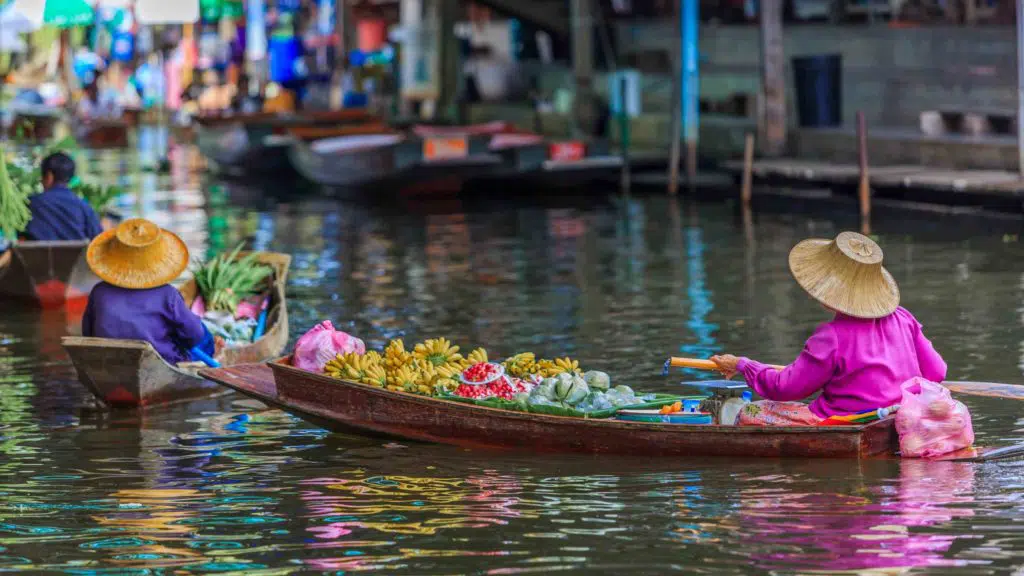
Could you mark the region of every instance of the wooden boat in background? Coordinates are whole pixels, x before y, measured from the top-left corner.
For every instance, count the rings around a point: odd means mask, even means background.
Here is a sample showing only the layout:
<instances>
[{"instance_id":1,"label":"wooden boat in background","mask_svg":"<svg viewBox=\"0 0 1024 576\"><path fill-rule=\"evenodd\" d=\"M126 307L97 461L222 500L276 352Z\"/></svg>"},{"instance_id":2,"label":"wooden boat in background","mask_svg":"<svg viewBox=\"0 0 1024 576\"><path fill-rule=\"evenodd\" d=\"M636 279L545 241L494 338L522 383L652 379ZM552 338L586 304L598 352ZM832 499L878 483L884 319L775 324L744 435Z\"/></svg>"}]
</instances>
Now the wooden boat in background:
<instances>
[{"instance_id":1,"label":"wooden boat in background","mask_svg":"<svg viewBox=\"0 0 1024 576\"><path fill-rule=\"evenodd\" d=\"M13 139L23 139L30 142L45 142L55 137L57 125L62 121L61 111L43 106L34 106L19 104L16 109L10 111L12 115L12 120L6 128L6 135Z\"/></svg>"},{"instance_id":2,"label":"wooden boat in background","mask_svg":"<svg viewBox=\"0 0 1024 576\"><path fill-rule=\"evenodd\" d=\"M532 141L532 136L512 133L493 136L490 150L502 156L506 174L485 174L476 183L486 190L502 184L501 179L514 174L518 188L535 189L550 189L554 187L568 187L585 185L597 181L605 181L622 170L623 157L612 153L608 141L548 140Z\"/></svg>"},{"instance_id":3,"label":"wooden boat in background","mask_svg":"<svg viewBox=\"0 0 1024 576\"><path fill-rule=\"evenodd\" d=\"M213 161L223 173L234 176L251 176L277 174L288 176L294 174L288 158L292 138L287 131L292 128L375 123L375 118L362 110L339 110L290 114L259 113L248 115L218 116L197 118L197 144L203 155Z\"/></svg>"},{"instance_id":4,"label":"wooden boat in background","mask_svg":"<svg viewBox=\"0 0 1024 576\"><path fill-rule=\"evenodd\" d=\"M407 168L398 163L397 150L407 141L403 135L382 131L377 133L359 135L339 136L308 142L303 138L296 138L292 141L289 158L294 168L305 178L322 185L337 187L357 187L386 180Z\"/></svg>"},{"instance_id":5,"label":"wooden boat in background","mask_svg":"<svg viewBox=\"0 0 1024 576\"><path fill-rule=\"evenodd\" d=\"M16 302L20 305L28 304L45 308L57 308L72 300L84 300L99 280L91 271L86 263L85 256L88 241L28 241L15 244L0 256L0 299Z\"/></svg>"},{"instance_id":6,"label":"wooden boat in background","mask_svg":"<svg viewBox=\"0 0 1024 576\"><path fill-rule=\"evenodd\" d=\"M123 148L129 145L129 132L132 126L124 120L99 120L78 124L75 128L76 139L83 147L92 149L115 148Z\"/></svg>"},{"instance_id":7,"label":"wooden boat in background","mask_svg":"<svg viewBox=\"0 0 1024 576\"><path fill-rule=\"evenodd\" d=\"M228 368L200 370L203 376L323 427L339 431L353 431L417 441L451 444L471 448L518 449L536 452L671 457L715 456L754 457L865 458L895 454L898 445L893 418L861 426L797 427L772 428L624 422L615 420L574 418L507 411L393 391L307 372L290 366L289 357L270 363L268 368L261 365L242 365Z\"/></svg>"},{"instance_id":8,"label":"wooden boat in background","mask_svg":"<svg viewBox=\"0 0 1024 576\"><path fill-rule=\"evenodd\" d=\"M168 365L148 342L141 341L98 338L66 337L61 342L74 364L80 381L102 402L111 407L144 407L190 399L219 391L217 386L196 374L196 364L185 367ZM257 342L223 350L215 358L224 366L262 361L280 355L287 344L289 329L285 289L291 257L284 254L263 252L258 260L274 268L266 333ZM179 290L190 306L198 291L194 280L188 280Z\"/></svg>"}]
</instances>

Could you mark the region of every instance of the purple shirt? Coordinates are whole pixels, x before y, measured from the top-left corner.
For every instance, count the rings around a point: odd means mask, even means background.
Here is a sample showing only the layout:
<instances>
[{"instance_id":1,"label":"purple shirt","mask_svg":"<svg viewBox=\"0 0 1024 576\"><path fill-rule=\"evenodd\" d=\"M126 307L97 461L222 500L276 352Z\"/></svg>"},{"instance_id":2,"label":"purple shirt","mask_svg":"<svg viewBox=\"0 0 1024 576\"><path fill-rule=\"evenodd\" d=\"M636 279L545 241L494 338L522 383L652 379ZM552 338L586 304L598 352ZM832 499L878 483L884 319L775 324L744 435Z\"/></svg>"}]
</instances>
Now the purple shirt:
<instances>
[{"instance_id":1,"label":"purple shirt","mask_svg":"<svg viewBox=\"0 0 1024 576\"><path fill-rule=\"evenodd\" d=\"M777 401L801 400L820 390L822 394L811 403L810 410L822 419L832 415L850 414L898 404L902 399L901 384L914 377L922 377L935 382L942 382L946 378L947 365L922 332L920 323L904 308L900 307L890 315L880 319L868 320L837 314L832 321L822 324L806 343L804 349L793 363L781 371L742 357L737 366L749 385L764 398Z\"/></svg>"},{"instance_id":2,"label":"purple shirt","mask_svg":"<svg viewBox=\"0 0 1024 576\"><path fill-rule=\"evenodd\" d=\"M188 350L203 341L205 334L201 319L190 311L179 291L169 285L148 289L136 290L120 288L102 281L92 289L83 318L82 335L89 337L142 340L149 342L164 359L172 365L189 360Z\"/></svg>"},{"instance_id":3,"label":"purple shirt","mask_svg":"<svg viewBox=\"0 0 1024 576\"><path fill-rule=\"evenodd\" d=\"M27 241L56 241L91 240L102 232L101 222L89 204L66 187L57 186L31 196L29 202L29 207L32 217L21 236Z\"/></svg>"}]
</instances>

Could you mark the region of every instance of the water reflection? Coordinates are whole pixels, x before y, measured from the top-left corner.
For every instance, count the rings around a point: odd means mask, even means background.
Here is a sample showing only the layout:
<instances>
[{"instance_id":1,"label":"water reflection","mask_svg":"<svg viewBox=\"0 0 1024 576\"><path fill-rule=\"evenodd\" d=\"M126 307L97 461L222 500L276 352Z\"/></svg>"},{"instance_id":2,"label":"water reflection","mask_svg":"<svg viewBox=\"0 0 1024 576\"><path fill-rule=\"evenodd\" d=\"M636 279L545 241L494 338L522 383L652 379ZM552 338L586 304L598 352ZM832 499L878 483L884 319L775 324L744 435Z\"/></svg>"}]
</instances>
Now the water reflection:
<instances>
[{"instance_id":1,"label":"water reflection","mask_svg":"<svg viewBox=\"0 0 1024 576\"><path fill-rule=\"evenodd\" d=\"M770 570L799 568L832 571L852 571L930 566L960 566L967 562L946 557L947 553L958 536L934 532L952 519L972 517L975 466L965 463L905 461L899 465L899 476L895 487L875 485L861 475L843 480L847 491L802 492L773 488L744 491L737 522L747 534L751 548L772 552L753 555L758 566Z\"/></svg>"},{"instance_id":2,"label":"water reflection","mask_svg":"<svg viewBox=\"0 0 1024 576\"><path fill-rule=\"evenodd\" d=\"M597 458L484 453L334 434L233 394L139 415L95 415L78 411L84 395L58 345L61 334L75 330L75 314L14 312L0 318L0 571L79 573L287 573L377 571L390 574L591 572L661 574L669 572L726 574L891 571L910 566L1007 572L1024 557L1018 521L1024 511L1023 463L992 465L862 462ZM677 382L658 376L666 352L702 355L724 350L781 362L793 357L824 315L791 280L785 264L790 247L805 236L833 236L842 226L821 217L757 215L744 225L729 208L661 197L557 199L491 206L477 197L401 206L361 206L303 194L300 188L264 191L249 184L203 181L194 149L173 147L170 175L140 171L137 159L107 154L83 158L84 170L127 185L124 213L151 216L184 235L197 258L241 243L294 255L288 290L293 336L325 317L377 347L395 335L413 339L446 335L467 346L485 345L496 357L529 348L550 355L572 354L585 365L607 369L617 381L647 390L679 391ZM981 234L964 242L948 230L919 232L878 222L875 227L907 304L950 363L952 377L1020 381L1022 368L1009 350L1024 350L1024 325L1002 311L1023 309L1024 246ZM1018 404L969 398L980 445L1024 439Z\"/></svg>"}]
</instances>

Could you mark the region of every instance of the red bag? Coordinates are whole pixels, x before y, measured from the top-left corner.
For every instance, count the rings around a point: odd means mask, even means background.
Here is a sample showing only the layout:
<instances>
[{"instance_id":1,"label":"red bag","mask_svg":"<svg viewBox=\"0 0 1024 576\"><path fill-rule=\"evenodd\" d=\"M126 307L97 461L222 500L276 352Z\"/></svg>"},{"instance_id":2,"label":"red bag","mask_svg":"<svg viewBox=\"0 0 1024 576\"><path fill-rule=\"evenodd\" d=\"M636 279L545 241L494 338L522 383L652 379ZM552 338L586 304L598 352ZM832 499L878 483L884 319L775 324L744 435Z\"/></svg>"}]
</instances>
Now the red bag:
<instances>
[{"instance_id":1,"label":"red bag","mask_svg":"<svg viewBox=\"0 0 1024 576\"><path fill-rule=\"evenodd\" d=\"M361 354L365 354L365 346L363 341L344 332L335 329L330 321L325 321L315 326L297 340L293 358L293 365L298 368L317 373L322 373L327 362L333 359L339 354L354 352Z\"/></svg>"}]
</instances>

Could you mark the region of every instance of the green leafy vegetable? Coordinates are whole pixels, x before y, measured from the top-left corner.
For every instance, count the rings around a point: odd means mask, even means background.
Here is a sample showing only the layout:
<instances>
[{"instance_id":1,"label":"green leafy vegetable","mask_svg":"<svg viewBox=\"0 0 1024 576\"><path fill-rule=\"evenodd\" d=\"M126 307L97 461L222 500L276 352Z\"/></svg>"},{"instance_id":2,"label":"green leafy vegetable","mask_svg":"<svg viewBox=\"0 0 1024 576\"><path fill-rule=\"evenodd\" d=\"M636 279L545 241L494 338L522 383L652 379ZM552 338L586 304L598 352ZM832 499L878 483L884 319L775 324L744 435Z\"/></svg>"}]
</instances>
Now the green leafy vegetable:
<instances>
[{"instance_id":1,"label":"green leafy vegetable","mask_svg":"<svg viewBox=\"0 0 1024 576\"><path fill-rule=\"evenodd\" d=\"M16 238L17 234L24 230L31 219L31 213L28 207L27 195L21 192L16 186L10 175L3 147L0 147L0 232L5 238L12 239Z\"/></svg>"},{"instance_id":2,"label":"green leafy vegetable","mask_svg":"<svg viewBox=\"0 0 1024 576\"><path fill-rule=\"evenodd\" d=\"M96 184L86 183L80 182L71 186L71 190L88 203L98 215L102 215L114 200L121 196L124 192L120 187L114 186L104 186Z\"/></svg>"},{"instance_id":3,"label":"green leafy vegetable","mask_svg":"<svg viewBox=\"0 0 1024 576\"><path fill-rule=\"evenodd\" d=\"M227 256L223 254L214 258L197 269L194 276L199 293L203 296L207 310L235 312L238 304L245 298L257 294L272 273L271 267L258 263L258 254L254 253L239 259L239 254L243 245L241 244Z\"/></svg>"}]
</instances>

